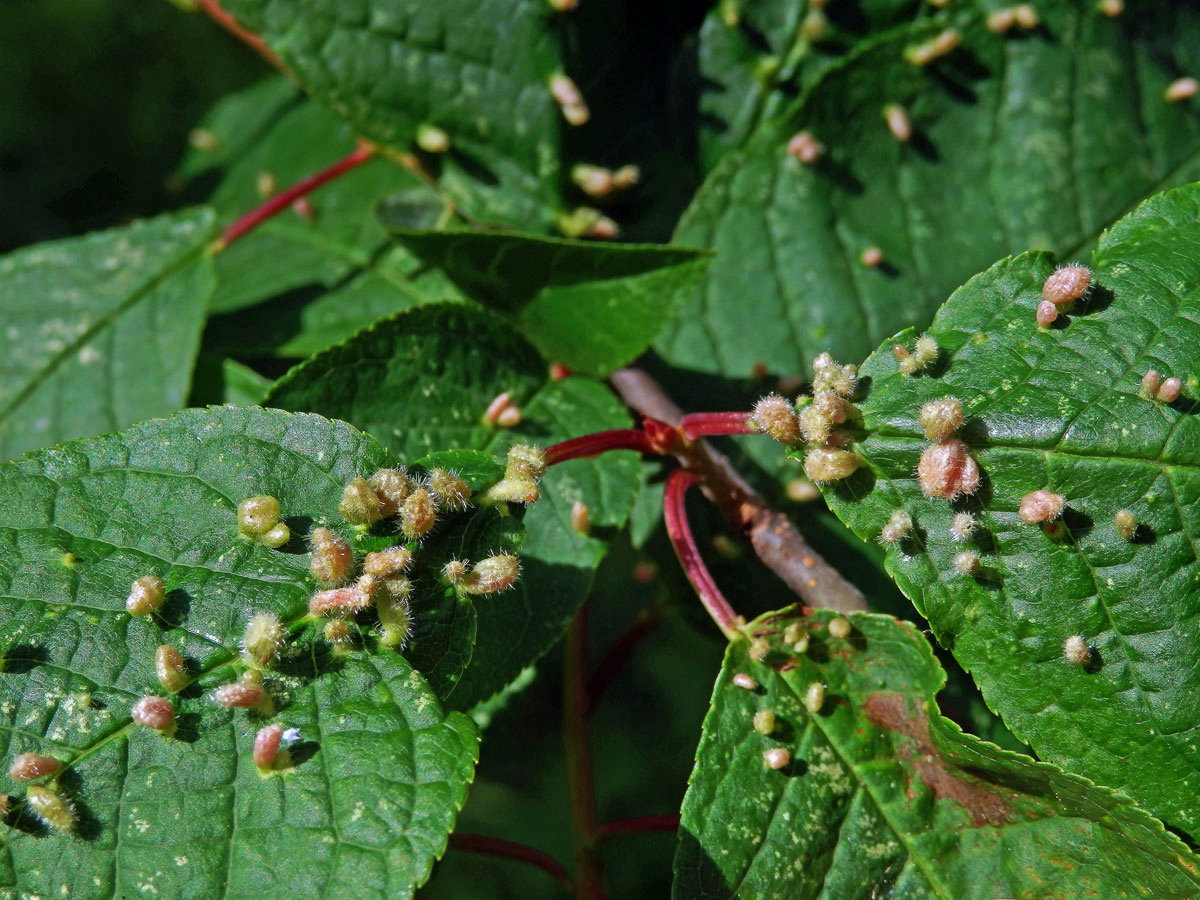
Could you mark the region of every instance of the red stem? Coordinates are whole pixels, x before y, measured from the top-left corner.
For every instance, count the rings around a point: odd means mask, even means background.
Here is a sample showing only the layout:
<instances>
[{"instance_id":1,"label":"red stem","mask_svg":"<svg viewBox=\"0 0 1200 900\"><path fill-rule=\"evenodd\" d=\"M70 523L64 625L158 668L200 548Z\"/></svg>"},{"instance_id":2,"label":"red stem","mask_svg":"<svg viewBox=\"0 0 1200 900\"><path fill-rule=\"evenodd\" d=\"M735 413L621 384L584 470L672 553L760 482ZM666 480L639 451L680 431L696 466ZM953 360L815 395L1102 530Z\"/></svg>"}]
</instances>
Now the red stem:
<instances>
[{"instance_id":1,"label":"red stem","mask_svg":"<svg viewBox=\"0 0 1200 900\"><path fill-rule=\"evenodd\" d=\"M198 7L216 23L253 49L271 64L282 71L287 72L287 68L280 58L271 50L259 36L241 27L232 15L223 9L216 0L198 0Z\"/></svg>"},{"instance_id":2,"label":"red stem","mask_svg":"<svg viewBox=\"0 0 1200 900\"><path fill-rule=\"evenodd\" d=\"M601 841L616 835L631 833L664 832L674 832L678 830L680 823L680 814L667 814L636 817L619 820L603 824L597 827L595 834L597 840Z\"/></svg>"},{"instance_id":3,"label":"red stem","mask_svg":"<svg viewBox=\"0 0 1200 900\"><path fill-rule=\"evenodd\" d=\"M628 661L639 644L661 624L663 617L661 604L657 600L645 608L612 645L595 669L587 682L585 715L590 715L615 677Z\"/></svg>"},{"instance_id":4,"label":"red stem","mask_svg":"<svg viewBox=\"0 0 1200 900\"><path fill-rule=\"evenodd\" d=\"M614 429L585 435L558 443L547 447L544 454L547 466L573 459L592 456L612 450L632 450L642 453L656 452L645 432L638 429Z\"/></svg>"},{"instance_id":5,"label":"red stem","mask_svg":"<svg viewBox=\"0 0 1200 900\"><path fill-rule=\"evenodd\" d=\"M682 469L676 469L667 477L664 494L664 518L670 540L685 573L707 611L728 639L736 637L736 614L717 586L704 563L687 521L685 502L687 489L698 481L697 475Z\"/></svg>"},{"instance_id":6,"label":"red stem","mask_svg":"<svg viewBox=\"0 0 1200 900\"><path fill-rule=\"evenodd\" d=\"M543 852L528 846L497 838L474 834L455 832L450 835L449 844L457 849L517 860L531 864L545 870L569 891L574 891L573 883L564 867L554 858Z\"/></svg>"},{"instance_id":7,"label":"red stem","mask_svg":"<svg viewBox=\"0 0 1200 900\"><path fill-rule=\"evenodd\" d=\"M683 415L678 428L686 438L691 440L710 435L733 435L758 433L758 429L750 422L750 414L743 412L709 412Z\"/></svg>"},{"instance_id":8,"label":"red stem","mask_svg":"<svg viewBox=\"0 0 1200 900\"><path fill-rule=\"evenodd\" d=\"M243 215L226 229L218 243L218 251L223 249L300 198L312 192L321 186L371 159L376 153L375 147L361 142L351 154L323 170L302 180L284 191L272 197L260 206Z\"/></svg>"},{"instance_id":9,"label":"red stem","mask_svg":"<svg viewBox=\"0 0 1200 900\"><path fill-rule=\"evenodd\" d=\"M606 900L602 861L593 841L597 822L594 776L586 709L586 651L589 602L585 600L568 629L564 645L563 690L563 746L575 849L577 900Z\"/></svg>"}]
</instances>

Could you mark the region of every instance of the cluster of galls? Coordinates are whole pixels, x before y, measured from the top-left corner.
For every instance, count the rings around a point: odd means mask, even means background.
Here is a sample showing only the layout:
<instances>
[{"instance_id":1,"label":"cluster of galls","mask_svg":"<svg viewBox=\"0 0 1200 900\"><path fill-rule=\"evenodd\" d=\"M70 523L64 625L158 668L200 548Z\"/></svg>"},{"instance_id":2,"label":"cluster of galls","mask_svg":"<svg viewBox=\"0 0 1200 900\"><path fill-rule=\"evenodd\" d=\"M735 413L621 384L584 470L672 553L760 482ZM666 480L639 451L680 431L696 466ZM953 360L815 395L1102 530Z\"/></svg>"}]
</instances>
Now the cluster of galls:
<instances>
[{"instance_id":1,"label":"cluster of galls","mask_svg":"<svg viewBox=\"0 0 1200 900\"><path fill-rule=\"evenodd\" d=\"M439 510L461 511L469 506L471 491L465 481L449 470L433 468L424 479L414 479L402 468L384 468L377 471L368 478L355 478L345 486L339 505L339 511L348 523L364 529L385 518L398 518L399 530L407 540L422 540L436 525Z\"/></svg>"},{"instance_id":2,"label":"cluster of galls","mask_svg":"<svg viewBox=\"0 0 1200 900\"><path fill-rule=\"evenodd\" d=\"M1058 267L1043 283L1042 296L1036 311L1036 320L1039 327L1047 328L1058 320L1060 308L1085 298L1091 289L1092 281L1092 273L1088 268L1079 264Z\"/></svg>"},{"instance_id":3,"label":"cluster of galls","mask_svg":"<svg viewBox=\"0 0 1200 900\"><path fill-rule=\"evenodd\" d=\"M774 649L767 635L779 635L785 658L772 666L779 672L789 671L797 666L797 657L807 654L811 638L801 621L791 621L782 631L767 629L751 639L748 655L755 663L765 664ZM764 707L757 710L752 717L752 726L757 733L768 739L777 740L777 716L772 709ZM803 705L810 715L816 716L825 705L825 684L815 680L807 686L802 697ZM788 748L770 745L762 753L764 764L768 769L779 770L787 767L791 760ZM843 641L851 635L853 628L849 620L839 616L830 620L827 626L830 638ZM732 685L757 695L762 688L756 679L744 672L737 672L731 679Z\"/></svg>"},{"instance_id":4,"label":"cluster of galls","mask_svg":"<svg viewBox=\"0 0 1200 900\"><path fill-rule=\"evenodd\" d=\"M758 429L790 447L805 443L810 446L804 462L806 474L813 482L822 483L846 478L859 468L862 459L851 450L846 450L847 436L836 428L857 418L861 414L851 401L857 386L857 367L839 364L827 353L821 353L813 362L812 402L803 402L799 408L778 394L769 395L757 401L750 419Z\"/></svg>"},{"instance_id":5,"label":"cluster of galls","mask_svg":"<svg viewBox=\"0 0 1200 900\"><path fill-rule=\"evenodd\" d=\"M281 513L279 501L273 496L264 495L248 498L240 503L238 509L238 531L245 537L274 549L281 547L290 540L290 529L280 518Z\"/></svg>"},{"instance_id":6,"label":"cluster of galls","mask_svg":"<svg viewBox=\"0 0 1200 900\"><path fill-rule=\"evenodd\" d=\"M346 645L352 638L351 621L359 614L373 608L379 620L381 645L402 648L410 635L412 620L410 601L412 584L408 571L414 561L413 552L404 546L368 553L356 578L356 558L348 542L330 529L319 526L312 534L313 553L309 569L322 588L311 597L309 609L312 616L326 618L325 637L336 645ZM339 509L347 522L362 529L390 516L398 518L400 532L410 541L420 541L432 531L441 512L466 510L473 496L467 482L450 470L435 467L422 479L414 479L404 469L381 469L368 478L356 478L345 486ZM539 497L539 482L546 468L541 450L519 443L508 452L505 476L482 497L485 502L535 502ZM454 559L443 568L442 578L467 594L490 594L513 586L519 574L519 561L512 555L494 555L474 564Z\"/></svg>"}]
</instances>

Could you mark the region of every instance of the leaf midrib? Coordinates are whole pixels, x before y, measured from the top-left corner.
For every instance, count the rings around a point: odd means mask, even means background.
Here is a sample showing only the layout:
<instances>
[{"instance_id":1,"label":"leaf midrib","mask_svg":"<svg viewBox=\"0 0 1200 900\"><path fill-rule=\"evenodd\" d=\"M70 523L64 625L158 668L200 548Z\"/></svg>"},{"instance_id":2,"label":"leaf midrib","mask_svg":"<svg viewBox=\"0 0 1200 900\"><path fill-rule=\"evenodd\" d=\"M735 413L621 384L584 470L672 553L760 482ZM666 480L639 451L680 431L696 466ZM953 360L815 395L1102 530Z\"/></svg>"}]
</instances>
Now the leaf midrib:
<instances>
[{"instance_id":1,"label":"leaf midrib","mask_svg":"<svg viewBox=\"0 0 1200 900\"><path fill-rule=\"evenodd\" d=\"M27 384L13 396L11 402L0 411L0 425L4 424L29 398L39 388L69 359L73 357L83 346L89 343L102 331L108 328L170 278L204 254L207 249L207 240L192 246L147 280L125 300L101 317L89 328L68 344L33 376Z\"/></svg>"}]
</instances>

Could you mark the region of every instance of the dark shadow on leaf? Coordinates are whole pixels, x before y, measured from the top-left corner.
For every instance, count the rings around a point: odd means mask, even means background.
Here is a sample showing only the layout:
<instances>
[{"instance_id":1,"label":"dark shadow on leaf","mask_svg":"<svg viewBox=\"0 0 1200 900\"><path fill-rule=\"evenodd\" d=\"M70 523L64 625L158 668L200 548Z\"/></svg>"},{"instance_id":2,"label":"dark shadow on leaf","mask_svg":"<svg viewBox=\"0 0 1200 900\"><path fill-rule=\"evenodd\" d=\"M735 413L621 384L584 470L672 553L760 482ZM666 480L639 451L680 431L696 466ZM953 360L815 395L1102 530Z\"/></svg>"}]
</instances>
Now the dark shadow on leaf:
<instances>
[{"instance_id":1,"label":"dark shadow on leaf","mask_svg":"<svg viewBox=\"0 0 1200 900\"><path fill-rule=\"evenodd\" d=\"M466 175L488 187L495 187L500 184L500 180L492 170L476 159L462 152L460 147L454 154L453 159Z\"/></svg>"},{"instance_id":2,"label":"dark shadow on leaf","mask_svg":"<svg viewBox=\"0 0 1200 900\"><path fill-rule=\"evenodd\" d=\"M340 656L334 653L332 645L328 641L311 638L305 642L293 645L294 649L285 655L279 655L274 663L274 669L281 675L310 681L323 674L340 670L345 665Z\"/></svg>"},{"instance_id":3,"label":"dark shadow on leaf","mask_svg":"<svg viewBox=\"0 0 1200 900\"><path fill-rule=\"evenodd\" d=\"M914 130L908 142L909 147L916 153L928 162L935 163L940 161L940 155L936 147L924 132L919 130Z\"/></svg>"},{"instance_id":4,"label":"dark shadow on leaf","mask_svg":"<svg viewBox=\"0 0 1200 900\"><path fill-rule=\"evenodd\" d=\"M972 104L978 103L978 97L974 84L985 80L992 76L991 71L974 52L967 47L960 46L944 61L938 61L926 68L937 84L953 97L961 102Z\"/></svg>"},{"instance_id":5,"label":"dark shadow on leaf","mask_svg":"<svg viewBox=\"0 0 1200 900\"><path fill-rule=\"evenodd\" d=\"M847 478L834 482L832 490L845 500L858 501L870 495L874 489L877 479L873 472L864 467L859 468Z\"/></svg>"},{"instance_id":6,"label":"dark shadow on leaf","mask_svg":"<svg viewBox=\"0 0 1200 900\"><path fill-rule=\"evenodd\" d=\"M1062 514L1062 519L1073 541L1077 541L1088 534L1094 527L1094 520L1085 514L1071 507L1066 507Z\"/></svg>"},{"instance_id":7,"label":"dark shadow on leaf","mask_svg":"<svg viewBox=\"0 0 1200 900\"><path fill-rule=\"evenodd\" d=\"M155 619L171 628L182 627L186 621L190 608L190 595L182 589L173 589L167 593L163 604L154 614Z\"/></svg>"},{"instance_id":8,"label":"dark shadow on leaf","mask_svg":"<svg viewBox=\"0 0 1200 900\"><path fill-rule=\"evenodd\" d=\"M314 757L320 748L319 743L311 740L302 740L294 744L289 745L287 749L293 767L297 767L301 765Z\"/></svg>"},{"instance_id":9,"label":"dark shadow on leaf","mask_svg":"<svg viewBox=\"0 0 1200 900\"><path fill-rule=\"evenodd\" d=\"M822 156L816 164L817 171L831 180L841 189L853 195L859 195L864 192L865 186L847 167L826 156Z\"/></svg>"},{"instance_id":10,"label":"dark shadow on leaf","mask_svg":"<svg viewBox=\"0 0 1200 900\"><path fill-rule=\"evenodd\" d=\"M198 713L184 713L176 717L176 728L173 739L188 744L194 743L200 739L200 727L202 719ZM194 684L188 688L195 688ZM197 690L197 694L201 693Z\"/></svg>"},{"instance_id":11,"label":"dark shadow on leaf","mask_svg":"<svg viewBox=\"0 0 1200 900\"><path fill-rule=\"evenodd\" d=\"M70 801L75 813L75 824L71 836L87 841L93 841L100 837L104 827L90 807L80 798L83 793L83 780L76 769L68 768L58 777L57 788L61 796Z\"/></svg>"},{"instance_id":12,"label":"dark shadow on leaf","mask_svg":"<svg viewBox=\"0 0 1200 900\"><path fill-rule=\"evenodd\" d=\"M1131 543L1142 545L1153 544L1157 539L1156 534L1152 528L1144 523L1140 523L1136 526Z\"/></svg>"},{"instance_id":13,"label":"dark shadow on leaf","mask_svg":"<svg viewBox=\"0 0 1200 900\"><path fill-rule=\"evenodd\" d=\"M49 654L45 648L28 644L18 644L4 652L0 660L0 671L13 674L26 674L38 665L49 661Z\"/></svg>"},{"instance_id":14,"label":"dark shadow on leaf","mask_svg":"<svg viewBox=\"0 0 1200 900\"><path fill-rule=\"evenodd\" d=\"M295 555L308 553L307 538L312 528L314 519L308 516L290 516L283 519L290 531L290 537L287 543L276 551Z\"/></svg>"},{"instance_id":15,"label":"dark shadow on leaf","mask_svg":"<svg viewBox=\"0 0 1200 900\"><path fill-rule=\"evenodd\" d=\"M1077 315L1087 315L1104 311L1115 301L1115 293L1102 285L1094 284L1084 299L1075 303L1073 309ZM1059 322L1066 318L1060 315Z\"/></svg>"}]
</instances>

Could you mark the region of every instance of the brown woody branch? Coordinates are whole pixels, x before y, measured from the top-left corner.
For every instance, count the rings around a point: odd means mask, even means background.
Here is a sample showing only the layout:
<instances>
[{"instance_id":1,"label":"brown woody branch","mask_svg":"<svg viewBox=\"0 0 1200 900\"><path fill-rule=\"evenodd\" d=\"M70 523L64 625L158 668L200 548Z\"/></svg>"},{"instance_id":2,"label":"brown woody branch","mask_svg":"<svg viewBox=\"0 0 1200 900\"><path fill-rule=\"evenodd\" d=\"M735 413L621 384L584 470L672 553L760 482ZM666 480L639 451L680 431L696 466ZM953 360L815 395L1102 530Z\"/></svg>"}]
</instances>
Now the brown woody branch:
<instances>
[{"instance_id":1,"label":"brown woody branch","mask_svg":"<svg viewBox=\"0 0 1200 900\"><path fill-rule=\"evenodd\" d=\"M769 507L764 499L743 479L726 457L702 439L690 440L677 432L670 436L668 449L685 468L696 475L705 494L721 511L730 529L746 535L759 559L774 572L809 606L848 612L867 610L867 605L864 595L832 567L812 548L784 514ZM609 381L627 405L643 415L678 428L684 414L648 374L639 369L624 369L613 373Z\"/></svg>"}]
</instances>

